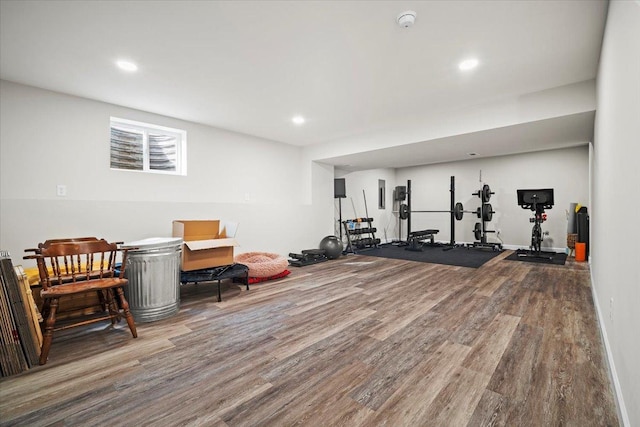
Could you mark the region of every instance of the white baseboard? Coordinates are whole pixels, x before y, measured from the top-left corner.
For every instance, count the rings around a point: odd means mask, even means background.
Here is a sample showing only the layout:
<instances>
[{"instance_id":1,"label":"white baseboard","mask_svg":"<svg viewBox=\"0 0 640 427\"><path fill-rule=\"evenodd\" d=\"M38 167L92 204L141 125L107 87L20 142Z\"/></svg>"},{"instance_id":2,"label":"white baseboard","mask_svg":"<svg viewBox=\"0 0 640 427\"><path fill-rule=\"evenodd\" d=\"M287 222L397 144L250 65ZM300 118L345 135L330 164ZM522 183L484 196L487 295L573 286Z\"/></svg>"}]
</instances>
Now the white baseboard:
<instances>
[{"instance_id":1,"label":"white baseboard","mask_svg":"<svg viewBox=\"0 0 640 427\"><path fill-rule=\"evenodd\" d=\"M600 305L594 285L593 274L590 267L591 285L592 295L602 338L605 347L609 371L610 377L613 383L616 402L619 416L623 426L630 427L631 425L624 400L613 357L607 334L603 316L600 307Z\"/></svg>"}]
</instances>

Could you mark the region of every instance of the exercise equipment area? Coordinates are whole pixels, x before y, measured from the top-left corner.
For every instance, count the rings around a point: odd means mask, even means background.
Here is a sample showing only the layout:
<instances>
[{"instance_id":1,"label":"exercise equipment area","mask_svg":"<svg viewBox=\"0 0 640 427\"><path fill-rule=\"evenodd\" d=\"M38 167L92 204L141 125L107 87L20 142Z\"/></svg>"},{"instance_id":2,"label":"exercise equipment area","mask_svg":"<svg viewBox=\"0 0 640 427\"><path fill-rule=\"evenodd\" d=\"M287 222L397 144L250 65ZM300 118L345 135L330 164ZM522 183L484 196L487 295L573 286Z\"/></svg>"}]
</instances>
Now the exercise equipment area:
<instances>
[{"instance_id":1,"label":"exercise equipment area","mask_svg":"<svg viewBox=\"0 0 640 427\"><path fill-rule=\"evenodd\" d=\"M481 205L477 210L477 215L481 222L476 222L474 225L474 236L476 241L470 246L474 248L489 249L496 251L502 251L502 243L488 242L488 233L496 233L496 230L487 230L487 223L491 221L495 212L492 206L489 202L491 197L496 192L492 192L488 184L484 184L483 188L471 194L478 197L481 199Z\"/></svg>"},{"instance_id":2,"label":"exercise equipment area","mask_svg":"<svg viewBox=\"0 0 640 427\"><path fill-rule=\"evenodd\" d=\"M407 181L406 191L399 193L405 193L407 204L401 203L398 211L400 220L406 220L407 222L407 238L406 243L409 245L407 250L419 251L424 243L424 240L428 238L433 245L435 236L440 230L433 229L414 231L411 230L411 215L417 213L450 213L450 228L451 232L449 246L454 248L455 244L455 220L461 220L464 213L463 204L455 202L455 177L451 175L450 182L450 209L446 210L412 210L411 201L412 191L411 180ZM402 235L402 221L399 221L399 235Z\"/></svg>"},{"instance_id":3,"label":"exercise equipment area","mask_svg":"<svg viewBox=\"0 0 640 427\"><path fill-rule=\"evenodd\" d=\"M418 251L422 251L422 247L426 239L429 239L429 244L434 245L434 236L440 231L436 229L427 229L425 230L417 231L409 233L408 242L407 240L408 246L405 250Z\"/></svg>"},{"instance_id":4,"label":"exercise equipment area","mask_svg":"<svg viewBox=\"0 0 640 427\"><path fill-rule=\"evenodd\" d=\"M343 245L341 241L335 236L331 235L332 236L327 236L322 239L319 245L319 249L323 251L325 256L329 259L336 259L341 256L343 249Z\"/></svg>"},{"instance_id":5,"label":"exercise equipment area","mask_svg":"<svg viewBox=\"0 0 640 427\"><path fill-rule=\"evenodd\" d=\"M363 195L366 217L362 218L349 219L342 222L347 240L345 252L350 252L355 254L357 249L377 248L381 241L380 239L375 237L375 232L378 230L372 225L373 219L368 214L367 200L365 191L363 189Z\"/></svg>"},{"instance_id":6,"label":"exercise equipment area","mask_svg":"<svg viewBox=\"0 0 640 427\"><path fill-rule=\"evenodd\" d=\"M331 235L325 237L320 241L318 249L306 249L301 251L301 253L289 253L289 258L288 262L290 266L301 267L339 258L342 254L343 250L343 245L340 239L335 236Z\"/></svg>"},{"instance_id":7,"label":"exercise equipment area","mask_svg":"<svg viewBox=\"0 0 640 427\"><path fill-rule=\"evenodd\" d=\"M407 181L407 187L396 187L395 193L397 201L403 202L405 198L407 202L399 205L398 213L400 220L407 220L407 231L406 250L417 251L421 250L424 244L434 244L434 236L440 231L436 229L429 229L417 231L411 231L411 214L428 213L448 213L450 217L450 241L445 250L451 249L456 246L455 235L455 222L463 219L465 213L476 215L482 222L475 223L474 230L474 236L478 241L468 246L474 248L487 248L497 251L502 251L501 243L488 242L486 234L496 232L492 230L487 230L486 223L491 221L495 212L489 201L493 193L488 184L484 184L481 190L471 194L481 198L482 202L481 206L474 210L465 210L463 204L455 201L455 176L450 176L450 208L446 210L412 210L411 199L412 190L411 185L411 180ZM399 221L399 235L402 235L402 221Z\"/></svg>"},{"instance_id":8,"label":"exercise equipment area","mask_svg":"<svg viewBox=\"0 0 640 427\"><path fill-rule=\"evenodd\" d=\"M518 251L518 257L528 257L552 259L553 255L546 254L541 251L541 245L543 241L543 236L547 233L543 233L541 225L548 219L544 209L551 209L554 204L554 193L553 189L517 189L517 198L518 204L523 209L531 210L534 214L533 218L529 218L529 222L534 224L532 229L530 251Z\"/></svg>"},{"instance_id":9,"label":"exercise equipment area","mask_svg":"<svg viewBox=\"0 0 640 427\"><path fill-rule=\"evenodd\" d=\"M325 251L321 249L309 249L303 250L301 254L293 253L289 253L289 258L288 262L290 266L301 267L314 264L321 262L327 261L328 259L325 254Z\"/></svg>"},{"instance_id":10,"label":"exercise equipment area","mask_svg":"<svg viewBox=\"0 0 640 427\"><path fill-rule=\"evenodd\" d=\"M378 230L372 225L374 218L361 218L349 219L342 222L347 240L345 251L347 252L356 253L356 249L377 248L381 241L378 237L377 239L374 233Z\"/></svg>"},{"instance_id":11,"label":"exercise equipment area","mask_svg":"<svg viewBox=\"0 0 640 427\"><path fill-rule=\"evenodd\" d=\"M301 267L339 258L343 252L343 243L339 238L333 235L330 235L325 237L320 241L318 249L310 249L302 250L301 253L289 253L289 258L288 262L290 266Z\"/></svg>"}]
</instances>

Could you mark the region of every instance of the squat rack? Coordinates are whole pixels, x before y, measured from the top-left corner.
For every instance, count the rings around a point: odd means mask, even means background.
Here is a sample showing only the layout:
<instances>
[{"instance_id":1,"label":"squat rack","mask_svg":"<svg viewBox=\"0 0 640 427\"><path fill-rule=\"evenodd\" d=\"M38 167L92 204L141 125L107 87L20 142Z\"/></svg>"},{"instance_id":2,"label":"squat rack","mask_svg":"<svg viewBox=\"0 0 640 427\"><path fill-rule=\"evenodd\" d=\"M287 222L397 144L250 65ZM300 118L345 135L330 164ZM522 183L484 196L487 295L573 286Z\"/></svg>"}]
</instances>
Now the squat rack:
<instances>
[{"instance_id":1,"label":"squat rack","mask_svg":"<svg viewBox=\"0 0 640 427\"><path fill-rule=\"evenodd\" d=\"M411 196L412 192L411 187L411 180L407 180L407 209L409 213L414 212L446 213L450 213L450 240L449 245L453 247L455 244L455 221L456 219L455 214L456 210L455 193L455 176L450 176L450 210L440 210L418 211L412 211L411 206ZM411 214L409 214L407 218L407 241L410 241L411 229Z\"/></svg>"}]
</instances>

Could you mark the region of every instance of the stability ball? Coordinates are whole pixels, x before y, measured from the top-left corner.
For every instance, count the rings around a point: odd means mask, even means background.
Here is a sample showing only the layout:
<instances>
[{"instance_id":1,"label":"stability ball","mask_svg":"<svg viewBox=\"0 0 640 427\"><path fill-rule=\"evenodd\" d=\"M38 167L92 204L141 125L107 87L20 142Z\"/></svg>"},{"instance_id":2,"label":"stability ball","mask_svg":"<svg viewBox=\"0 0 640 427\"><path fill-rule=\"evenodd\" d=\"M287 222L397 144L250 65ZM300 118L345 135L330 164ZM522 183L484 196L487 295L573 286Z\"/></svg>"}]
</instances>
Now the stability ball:
<instances>
[{"instance_id":1,"label":"stability ball","mask_svg":"<svg viewBox=\"0 0 640 427\"><path fill-rule=\"evenodd\" d=\"M343 248L342 242L335 236L327 236L321 240L320 245L319 243L319 248L325 251L325 256L329 259L334 259L338 258L342 254Z\"/></svg>"}]
</instances>

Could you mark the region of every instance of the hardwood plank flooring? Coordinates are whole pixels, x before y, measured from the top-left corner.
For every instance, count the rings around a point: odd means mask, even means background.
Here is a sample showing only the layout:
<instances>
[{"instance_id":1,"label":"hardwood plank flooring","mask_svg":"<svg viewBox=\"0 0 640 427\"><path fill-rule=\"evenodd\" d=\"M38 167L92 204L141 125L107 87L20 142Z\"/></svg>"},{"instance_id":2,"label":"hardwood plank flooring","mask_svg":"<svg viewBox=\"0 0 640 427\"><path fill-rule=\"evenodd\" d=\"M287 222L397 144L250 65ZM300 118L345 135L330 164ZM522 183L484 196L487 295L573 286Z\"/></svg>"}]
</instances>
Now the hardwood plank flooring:
<instances>
[{"instance_id":1,"label":"hardwood plank flooring","mask_svg":"<svg viewBox=\"0 0 640 427\"><path fill-rule=\"evenodd\" d=\"M216 284L183 285L180 313L169 319L138 325L138 339L132 339L125 325L92 325L55 334L48 364L0 381L0 426L87 426L104 425L233 427L238 426L545 426L550 425L619 426L591 294L588 265L569 261L562 267L504 260L509 250L476 269L354 255L298 269L285 279L253 285L249 292L238 284L224 283L223 303L216 302Z\"/></svg>"}]
</instances>

